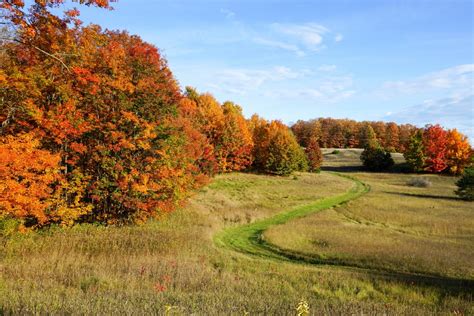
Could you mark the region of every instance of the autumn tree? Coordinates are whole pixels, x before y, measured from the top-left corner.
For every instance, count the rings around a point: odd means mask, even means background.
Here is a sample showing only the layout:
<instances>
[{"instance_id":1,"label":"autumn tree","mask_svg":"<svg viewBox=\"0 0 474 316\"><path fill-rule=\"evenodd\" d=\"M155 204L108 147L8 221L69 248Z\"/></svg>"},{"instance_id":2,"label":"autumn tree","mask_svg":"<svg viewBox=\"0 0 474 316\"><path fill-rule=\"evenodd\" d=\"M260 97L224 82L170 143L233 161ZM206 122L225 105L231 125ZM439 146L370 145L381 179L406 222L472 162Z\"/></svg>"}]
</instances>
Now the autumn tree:
<instances>
[{"instance_id":1,"label":"autumn tree","mask_svg":"<svg viewBox=\"0 0 474 316\"><path fill-rule=\"evenodd\" d=\"M425 127L423 134L423 144L425 160L425 170L435 173L439 173L443 171L448 167L446 153L447 155L447 132L439 125L429 125Z\"/></svg>"},{"instance_id":2,"label":"autumn tree","mask_svg":"<svg viewBox=\"0 0 474 316\"><path fill-rule=\"evenodd\" d=\"M32 139L40 139L37 149L59 158L59 164L67 194L59 194L60 202L48 206L48 213L59 214L63 207L76 210L76 214L62 217L117 223L125 221L142 222L147 218L172 209L187 197L191 189L202 183L203 177L199 164L202 152L193 146L200 138L199 134L178 109L183 97L176 81L157 48L126 32L104 31L96 25L82 26L77 9L67 11L63 17L56 16L51 11L64 1L37 1L28 10L22 1L5 1L1 4L7 13L6 18L15 30L14 37L2 45L2 57L0 118L2 138L34 133ZM110 3L105 0L88 0L80 3L108 8ZM93 209L86 214L82 211L92 205Z\"/></svg>"},{"instance_id":3,"label":"autumn tree","mask_svg":"<svg viewBox=\"0 0 474 316\"><path fill-rule=\"evenodd\" d=\"M466 136L460 133L456 129L452 129L447 132L447 140L446 157L448 169L451 174L457 175L462 174L465 167L469 164L471 160L472 150Z\"/></svg>"},{"instance_id":4,"label":"autumn tree","mask_svg":"<svg viewBox=\"0 0 474 316\"><path fill-rule=\"evenodd\" d=\"M0 219L7 217L12 217L20 220L20 228L39 227L52 223L67 225L73 224L76 219L92 211L92 206L78 203L83 194L79 191L83 189L80 179L67 184L60 165L61 157L57 154L53 154L46 150L40 149L40 141L34 137L34 133L5 136L0 143Z\"/></svg>"},{"instance_id":5,"label":"autumn tree","mask_svg":"<svg viewBox=\"0 0 474 316\"><path fill-rule=\"evenodd\" d=\"M399 130L398 126L393 122L391 122L386 125L385 138L385 147L388 151L393 152L395 152L399 147Z\"/></svg>"},{"instance_id":6,"label":"autumn tree","mask_svg":"<svg viewBox=\"0 0 474 316\"><path fill-rule=\"evenodd\" d=\"M300 120L291 126L291 130L296 137L299 143L303 147L307 147L310 139L314 138L318 140L321 136L321 125L319 120L314 120L306 121Z\"/></svg>"},{"instance_id":7,"label":"autumn tree","mask_svg":"<svg viewBox=\"0 0 474 316\"><path fill-rule=\"evenodd\" d=\"M407 149L410 142L410 138L420 129L410 124L403 124L399 126L399 146L397 149L398 152L404 153Z\"/></svg>"},{"instance_id":8,"label":"autumn tree","mask_svg":"<svg viewBox=\"0 0 474 316\"><path fill-rule=\"evenodd\" d=\"M243 116L241 107L229 101L223 103L224 122L220 147L217 153L221 155L218 160L223 162L220 168L223 171L241 170L247 168L252 162L252 158L253 140L247 122Z\"/></svg>"},{"instance_id":9,"label":"autumn tree","mask_svg":"<svg viewBox=\"0 0 474 316\"><path fill-rule=\"evenodd\" d=\"M360 125L359 123L352 120L342 120L343 131L345 142L344 147L349 148L356 148L360 146L358 136Z\"/></svg>"},{"instance_id":10,"label":"autumn tree","mask_svg":"<svg viewBox=\"0 0 474 316\"><path fill-rule=\"evenodd\" d=\"M383 148L387 147L386 146L386 141L385 143L386 137L386 126L384 122L380 121L375 121L377 122L371 122L370 124L373 129L375 133L378 144Z\"/></svg>"},{"instance_id":11,"label":"autumn tree","mask_svg":"<svg viewBox=\"0 0 474 316\"><path fill-rule=\"evenodd\" d=\"M287 175L295 171L303 171L307 169L307 160L304 152L297 142L296 139L288 127L279 121L274 121L268 122L254 115L250 122L253 135L254 147L254 168L261 171L273 174L282 175Z\"/></svg>"},{"instance_id":12,"label":"autumn tree","mask_svg":"<svg viewBox=\"0 0 474 316\"><path fill-rule=\"evenodd\" d=\"M307 147L305 148L305 152L307 157L308 163L308 167L309 171L313 172L317 172L320 170L323 159L323 156L317 140L317 139L313 137L309 141Z\"/></svg>"},{"instance_id":13,"label":"autumn tree","mask_svg":"<svg viewBox=\"0 0 474 316\"><path fill-rule=\"evenodd\" d=\"M253 140L247 122L242 113L241 107L229 101L221 105L210 93L199 94L194 88L186 87L186 100L182 102L182 106L187 106L190 113L186 116L194 122L194 126L202 132L207 137L208 141L211 146L217 171L224 172L246 169L252 162L252 156Z\"/></svg>"}]
</instances>

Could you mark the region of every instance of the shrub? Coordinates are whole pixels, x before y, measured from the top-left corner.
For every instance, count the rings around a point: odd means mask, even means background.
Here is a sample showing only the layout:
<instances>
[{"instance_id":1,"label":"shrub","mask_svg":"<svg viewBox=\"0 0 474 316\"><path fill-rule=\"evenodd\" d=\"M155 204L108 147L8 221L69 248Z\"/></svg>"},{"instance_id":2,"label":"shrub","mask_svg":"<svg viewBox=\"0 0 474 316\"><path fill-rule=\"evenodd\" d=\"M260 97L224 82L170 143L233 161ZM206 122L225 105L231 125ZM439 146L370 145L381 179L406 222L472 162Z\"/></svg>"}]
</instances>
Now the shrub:
<instances>
[{"instance_id":1,"label":"shrub","mask_svg":"<svg viewBox=\"0 0 474 316\"><path fill-rule=\"evenodd\" d=\"M465 200L472 201L474 201L474 167L470 167L465 169L463 174L461 178L457 181L456 186L457 184L458 188L455 192L458 196Z\"/></svg>"},{"instance_id":2,"label":"shrub","mask_svg":"<svg viewBox=\"0 0 474 316\"><path fill-rule=\"evenodd\" d=\"M408 186L419 187L425 188L426 187L430 187L432 184L428 179L420 177L413 177L415 178L411 178L407 183Z\"/></svg>"},{"instance_id":3,"label":"shrub","mask_svg":"<svg viewBox=\"0 0 474 316\"><path fill-rule=\"evenodd\" d=\"M362 153L360 158L363 164L368 170L373 171L381 171L386 170L393 166L394 162L391 156L391 154L379 146L374 147L366 147Z\"/></svg>"},{"instance_id":4,"label":"shrub","mask_svg":"<svg viewBox=\"0 0 474 316\"><path fill-rule=\"evenodd\" d=\"M336 155L340 153L340 150L334 150L330 153Z\"/></svg>"}]
</instances>

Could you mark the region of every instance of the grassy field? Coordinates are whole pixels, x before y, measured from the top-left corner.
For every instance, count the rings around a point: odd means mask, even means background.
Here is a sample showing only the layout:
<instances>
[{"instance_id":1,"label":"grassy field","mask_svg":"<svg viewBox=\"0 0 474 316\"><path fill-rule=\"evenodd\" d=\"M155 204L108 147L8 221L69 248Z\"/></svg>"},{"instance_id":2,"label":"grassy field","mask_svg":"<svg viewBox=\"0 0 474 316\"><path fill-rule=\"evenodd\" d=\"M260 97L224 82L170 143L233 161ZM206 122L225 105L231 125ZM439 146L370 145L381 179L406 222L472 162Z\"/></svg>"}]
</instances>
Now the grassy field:
<instances>
[{"instance_id":1,"label":"grassy field","mask_svg":"<svg viewBox=\"0 0 474 316\"><path fill-rule=\"evenodd\" d=\"M300 174L286 178L237 173L218 176L213 182L195 195L186 207L164 218L139 227L108 227L84 225L68 229L55 228L37 233L0 237L0 314L182 314L217 315L274 314L295 315L298 302L304 300L309 303L311 314L394 314L418 315L435 314L457 315L474 313L471 289L467 286L449 286L449 280L473 280L474 216L468 203L452 199L453 178L431 176L432 186L428 188L413 188L405 185L411 175L358 173L349 174L371 185L371 191L359 197L358 185L353 180L325 172L318 174ZM223 234L261 223L266 223L265 240L289 251L339 260L342 265L310 264L298 259L269 258L265 253L261 256L250 255L231 249L221 242ZM335 168L357 164L357 152L340 154L326 154L327 165ZM402 273L417 272L438 277L438 282L426 282L419 278L401 277ZM325 209L339 202L341 197L358 198L334 208ZM306 216L294 219L295 214Z\"/></svg>"},{"instance_id":2,"label":"grassy field","mask_svg":"<svg viewBox=\"0 0 474 316\"><path fill-rule=\"evenodd\" d=\"M474 280L474 217L472 213L472 203L458 200L453 195L454 186L452 178L437 176L426 177L433 183L431 187L425 188L410 187L406 183L414 176L399 174L383 174L353 173L355 177L370 185L372 192L344 205L270 228L265 234L267 241L280 247L309 255L314 254L322 258L340 262L348 265L393 271L422 273L455 278L465 278Z\"/></svg>"}]
</instances>

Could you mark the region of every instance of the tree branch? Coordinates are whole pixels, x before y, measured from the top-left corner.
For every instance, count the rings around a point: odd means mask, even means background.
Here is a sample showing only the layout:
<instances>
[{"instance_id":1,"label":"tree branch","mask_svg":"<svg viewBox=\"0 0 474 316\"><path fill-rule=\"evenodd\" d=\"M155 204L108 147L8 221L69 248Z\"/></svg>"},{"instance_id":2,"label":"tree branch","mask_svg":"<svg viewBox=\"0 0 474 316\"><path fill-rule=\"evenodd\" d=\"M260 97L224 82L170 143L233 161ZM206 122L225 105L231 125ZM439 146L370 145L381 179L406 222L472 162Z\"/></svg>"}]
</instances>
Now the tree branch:
<instances>
[{"instance_id":1,"label":"tree branch","mask_svg":"<svg viewBox=\"0 0 474 316\"><path fill-rule=\"evenodd\" d=\"M34 45L29 44L14 38L10 38L0 37L0 40L7 40L12 41L25 45L33 47L35 49L51 58L56 59L54 60L58 61L70 74L71 72L68 66L58 57Z\"/></svg>"}]
</instances>

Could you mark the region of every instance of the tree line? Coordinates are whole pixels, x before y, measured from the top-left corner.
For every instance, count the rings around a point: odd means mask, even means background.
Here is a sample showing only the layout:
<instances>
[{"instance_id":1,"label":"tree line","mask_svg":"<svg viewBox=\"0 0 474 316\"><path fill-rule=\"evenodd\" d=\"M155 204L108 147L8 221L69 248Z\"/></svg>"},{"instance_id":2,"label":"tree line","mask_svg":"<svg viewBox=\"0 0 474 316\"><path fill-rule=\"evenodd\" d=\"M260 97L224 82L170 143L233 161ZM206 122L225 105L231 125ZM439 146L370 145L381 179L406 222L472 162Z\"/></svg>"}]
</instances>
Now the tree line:
<instances>
[{"instance_id":1,"label":"tree line","mask_svg":"<svg viewBox=\"0 0 474 316\"><path fill-rule=\"evenodd\" d=\"M308 120L300 120L291 126L291 129L297 138L300 144L305 147L311 138L317 138L320 148L365 148L368 142L367 133L367 127L370 126L375 133L375 137L379 145L391 152L404 152L410 140L411 135L419 129L415 126L410 124L397 124L393 122L371 121L366 121L360 122L353 120L345 119L323 118Z\"/></svg>"},{"instance_id":2,"label":"tree line","mask_svg":"<svg viewBox=\"0 0 474 316\"><path fill-rule=\"evenodd\" d=\"M365 148L362 159L367 168L374 171L387 170L394 164L389 153L396 152L404 153L409 169L414 172L447 173L458 175L471 163L472 149L467 137L455 129L445 129L439 125L427 125L423 129L410 124L398 125L394 122L368 121L359 122L347 119L319 118L306 121L300 120L290 127L301 146L305 147L309 145L311 140L316 141L320 147L331 148Z\"/></svg>"},{"instance_id":3,"label":"tree line","mask_svg":"<svg viewBox=\"0 0 474 316\"><path fill-rule=\"evenodd\" d=\"M249 120L243 118L241 107L231 102L219 103L211 94L199 92L189 87L182 91L159 50L140 38L123 31L102 30L98 25L83 26L77 9L67 10L62 17L53 13L64 1L60 0L37 0L28 8L21 0L5 0L0 5L8 28L2 29L0 48L0 196L0 219L11 218L18 220L20 230L53 224L71 225L77 222L99 222L113 224L132 222L139 223L180 206L195 189L205 184L216 173L247 169L282 175L297 170L307 170L309 166L305 151L300 147L288 127L278 121L267 121L256 116ZM108 0L80 0L81 4L110 9ZM312 171L318 168L317 154L311 153Z\"/></svg>"},{"instance_id":4,"label":"tree line","mask_svg":"<svg viewBox=\"0 0 474 316\"><path fill-rule=\"evenodd\" d=\"M286 176L294 171L318 171L322 160L321 147L361 146L366 139L357 128L361 123L345 123L328 119L298 123L290 129L279 120L268 121L256 115L245 120L240 106L230 101L219 103L210 93L201 93L189 86L182 91L159 50L139 37L123 31L104 30L97 25L82 25L77 9L68 10L61 16L54 13L64 0L36 0L27 8L22 0L6 0L0 3L8 27L1 31L0 54L0 197L0 219L14 219L21 230L56 224L68 226L78 222L98 222L110 224L140 223L181 206L193 191L207 183L215 173L248 170ZM397 150L406 145L413 127L393 126L389 123L378 137L383 144ZM81 4L110 10L109 0L79 0ZM297 126L313 126L316 121L322 128L301 128ZM427 142L423 148L432 148Z\"/></svg>"}]
</instances>

